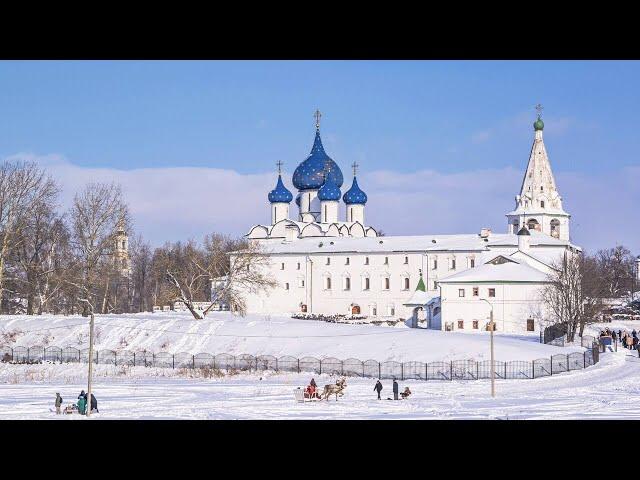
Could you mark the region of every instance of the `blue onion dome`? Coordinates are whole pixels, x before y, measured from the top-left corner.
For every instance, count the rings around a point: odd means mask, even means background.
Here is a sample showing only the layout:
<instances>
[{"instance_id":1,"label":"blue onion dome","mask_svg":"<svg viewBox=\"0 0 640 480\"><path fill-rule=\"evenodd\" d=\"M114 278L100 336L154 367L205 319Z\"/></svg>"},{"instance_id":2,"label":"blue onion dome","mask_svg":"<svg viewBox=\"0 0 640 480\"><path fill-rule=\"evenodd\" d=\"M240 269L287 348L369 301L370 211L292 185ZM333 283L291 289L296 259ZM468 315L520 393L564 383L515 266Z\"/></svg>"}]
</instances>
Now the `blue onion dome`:
<instances>
[{"instance_id":1,"label":"blue onion dome","mask_svg":"<svg viewBox=\"0 0 640 480\"><path fill-rule=\"evenodd\" d=\"M317 129L313 146L309 155L302 163L300 163L294 172L292 181L294 186L299 190L319 189L325 182L325 175L333 181L339 189L343 183L343 176L341 171L337 164L328 156L324 150L321 139L319 129Z\"/></svg>"},{"instance_id":2,"label":"blue onion dome","mask_svg":"<svg viewBox=\"0 0 640 480\"><path fill-rule=\"evenodd\" d=\"M282 181L281 175L279 175L276 187L271 191L269 192L268 197L269 202L274 203L289 203L292 201L293 197L292 193L285 187Z\"/></svg>"},{"instance_id":3,"label":"blue onion dome","mask_svg":"<svg viewBox=\"0 0 640 480\"><path fill-rule=\"evenodd\" d=\"M343 199L346 204L360 204L364 205L367 201L367 197L366 193L361 190L358 184L355 176L354 175L352 187L344 194Z\"/></svg>"},{"instance_id":4,"label":"blue onion dome","mask_svg":"<svg viewBox=\"0 0 640 480\"><path fill-rule=\"evenodd\" d=\"M336 185L330 170L326 175L326 179L323 186L319 189L317 197L321 201L339 201L341 196L341 192L339 187Z\"/></svg>"}]
</instances>

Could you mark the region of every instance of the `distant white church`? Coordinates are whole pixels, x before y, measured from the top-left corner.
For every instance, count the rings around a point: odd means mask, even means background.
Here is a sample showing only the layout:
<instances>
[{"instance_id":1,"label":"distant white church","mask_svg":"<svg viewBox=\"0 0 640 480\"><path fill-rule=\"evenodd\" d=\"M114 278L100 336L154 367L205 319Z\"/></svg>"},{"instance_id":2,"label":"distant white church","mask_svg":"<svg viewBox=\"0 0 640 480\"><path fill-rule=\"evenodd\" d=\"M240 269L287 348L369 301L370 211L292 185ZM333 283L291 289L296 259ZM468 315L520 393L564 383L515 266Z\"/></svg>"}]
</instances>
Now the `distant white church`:
<instances>
[{"instance_id":1,"label":"distant white church","mask_svg":"<svg viewBox=\"0 0 640 480\"><path fill-rule=\"evenodd\" d=\"M284 185L279 171L276 187L267 195L271 208L271 224L253 226L247 234L249 240L258 243L271 261L268 273L279 281L277 288L264 292L246 292L248 311L253 313L284 314L303 312L321 314L363 314L372 319L412 319L414 325L443 330L485 330L491 309L499 331L538 331L543 314L538 294L554 261L567 251L576 252L580 249L570 243L569 214L565 212L555 182L543 140L544 125L539 113L534 125L535 136L523 182L513 211L507 213L508 233L499 235L484 227L476 233L448 235L380 236L375 228L365 223L367 196L357 183L355 163L351 187L342 195L344 179L341 169L325 152L320 135L319 112L316 112L316 134L311 153L294 171L292 183L298 191L295 200L298 211L292 214L290 209L294 196ZM340 219L341 199L345 205L345 219Z\"/></svg>"}]
</instances>

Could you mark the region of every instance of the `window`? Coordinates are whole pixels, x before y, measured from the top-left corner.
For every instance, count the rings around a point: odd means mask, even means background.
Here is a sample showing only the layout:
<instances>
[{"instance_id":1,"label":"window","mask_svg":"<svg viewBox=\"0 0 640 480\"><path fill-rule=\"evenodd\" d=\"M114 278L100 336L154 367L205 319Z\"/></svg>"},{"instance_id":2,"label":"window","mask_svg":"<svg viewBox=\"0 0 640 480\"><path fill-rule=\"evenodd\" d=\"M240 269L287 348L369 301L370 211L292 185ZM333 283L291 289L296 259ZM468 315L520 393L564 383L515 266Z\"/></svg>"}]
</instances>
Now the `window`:
<instances>
[{"instance_id":1,"label":"window","mask_svg":"<svg viewBox=\"0 0 640 480\"><path fill-rule=\"evenodd\" d=\"M297 266L297 270L300 270L301 266L301 265L298 261Z\"/></svg>"},{"instance_id":2,"label":"window","mask_svg":"<svg viewBox=\"0 0 640 480\"><path fill-rule=\"evenodd\" d=\"M438 268L438 263L437 259L434 259L433 261L433 265L432 269L435 270Z\"/></svg>"},{"instance_id":3,"label":"window","mask_svg":"<svg viewBox=\"0 0 640 480\"><path fill-rule=\"evenodd\" d=\"M384 264L387 265L389 264L388 259L388 257L385 257Z\"/></svg>"},{"instance_id":4,"label":"window","mask_svg":"<svg viewBox=\"0 0 640 480\"><path fill-rule=\"evenodd\" d=\"M527 331L534 331L534 320L532 319L528 319L527 322Z\"/></svg>"},{"instance_id":5,"label":"window","mask_svg":"<svg viewBox=\"0 0 640 480\"><path fill-rule=\"evenodd\" d=\"M326 261L326 265L330 265L330 257L327 257Z\"/></svg>"},{"instance_id":6,"label":"window","mask_svg":"<svg viewBox=\"0 0 640 480\"><path fill-rule=\"evenodd\" d=\"M475 259L471 258L473 259L470 259L470 268L475 268Z\"/></svg>"},{"instance_id":7,"label":"window","mask_svg":"<svg viewBox=\"0 0 640 480\"><path fill-rule=\"evenodd\" d=\"M385 277L383 280L383 289L385 290L389 290L390 288L390 281L389 277Z\"/></svg>"},{"instance_id":8,"label":"window","mask_svg":"<svg viewBox=\"0 0 640 480\"><path fill-rule=\"evenodd\" d=\"M478 329L478 322L479 324L478 320L473 320L472 324L473 328L474 329Z\"/></svg>"},{"instance_id":9,"label":"window","mask_svg":"<svg viewBox=\"0 0 640 480\"><path fill-rule=\"evenodd\" d=\"M344 280L344 290L350 290L350 277L345 277Z\"/></svg>"},{"instance_id":10,"label":"window","mask_svg":"<svg viewBox=\"0 0 640 480\"><path fill-rule=\"evenodd\" d=\"M545 208L545 203L542 199L542 201L540 201L541 208Z\"/></svg>"},{"instance_id":11,"label":"window","mask_svg":"<svg viewBox=\"0 0 640 480\"><path fill-rule=\"evenodd\" d=\"M410 286L410 279L407 277L405 277L403 281L404 285L404 290L409 290Z\"/></svg>"},{"instance_id":12,"label":"window","mask_svg":"<svg viewBox=\"0 0 640 480\"><path fill-rule=\"evenodd\" d=\"M473 287L473 296L479 296L479 288L477 287Z\"/></svg>"},{"instance_id":13,"label":"window","mask_svg":"<svg viewBox=\"0 0 640 480\"><path fill-rule=\"evenodd\" d=\"M458 329L464 329L464 321L462 320L458 320Z\"/></svg>"},{"instance_id":14,"label":"window","mask_svg":"<svg viewBox=\"0 0 640 480\"><path fill-rule=\"evenodd\" d=\"M365 263L363 264L368 265L369 265L369 257L365 257Z\"/></svg>"},{"instance_id":15,"label":"window","mask_svg":"<svg viewBox=\"0 0 640 480\"><path fill-rule=\"evenodd\" d=\"M365 277L364 280L364 290L369 290L370 288L370 281L369 277Z\"/></svg>"},{"instance_id":16,"label":"window","mask_svg":"<svg viewBox=\"0 0 640 480\"><path fill-rule=\"evenodd\" d=\"M489 288L488 291L488 296L491 297L495 297L495 288Z\"/></svg>"},{"instance_id":17,"label":"window","mask_svg":"<svg viewBox=\"0 0 640 480\"><path fill-rule=\"evenodd\" d=\"M433 283L433 288L434 290L438 288L438 282L434 280Z\"/></svg>"},{"instance_id":18,"label":"window","mask_svg":"<svg viewBox=\"0 0 640 480\"><path fill-rule=\"evenodd\" d=\"M331 288L331 277L326 277L325 282L325 288L326 290L330 290Z\"/></svg>"},{"instance_id":19,"label":"window","mask_svg":"<svg viewBox=\"0 0 640 480\"><path fill-rule=\"evenodd\" d=\"M289 290L289 283L285 283L285 290Z\"/></svg>"},{"instance_id":20,"label":"window","mask_svg":"<svg viewBox=\"0 0 640 480\"><path fill-rule=\"evenodd\" d=\"M393 305L389 305L388 308L388 316L395 316L395 309Z\"/></svg>"},{"instance_id":21,"label":"window","mask_svg":"<svg viewBox=\"0 0 640 480\"><path fill-rule=\"evenodd\" d=\"M372 316L377 316L377 309L375 306L371 308Z\"/></svg>"},{"instance_id":22,"label":"window","mask_svg":"<svg viewBox=\"0 0 640 480\"><path fill-rule=\"evenodd\" d=\"M540 190L542 193L543 189L543 186L540 186Z\"/></svg>"},{"instance_id":23,"label":"window","mask_svg":"<svg viewBox=\"0 0 640 480\"><path fill-rule=\"evenodd\" d=\"M302 278L298 280L298 286L301 288L305 286L305 282Z\"/></svg>"},{"instance_id":24,"label":"window","mask_svg":"<svg viewBox=\"0 0 640 480\"><path fill-rule=\"evenodd\" d=\"M465 290L463 289L459 289L458 292L459 293L459 297L465 297Z\"/></svg>"},{"instance_id":25,"label":"window","mask_svg":"<svg viewBox=\"0 0 640 480\"><path fill-rule=\"evenodd\" d=\"M451 259L451 269L454 270L456 269L456 261L455 259Z\"/></svg>"},{"instance_id":26,"label":"window","mask_svg":"<svg viewBox=\"0 0 640 480\"><path fill-rule=\"evenodd\" d=\"M408 258L408 256L405 256L404 259L404 264L408 264L409 263Z\"/></svg>"},{"instance_id":27,"label":"window","mask_svg":"<svg viewBox=\"0 0 640 480\"><path fill-rule=\"evenodd\" d=\"M126 247L125 244L126 246L124 239L121 244L122 244L122 247L121 247L123 250L127 248Z\"/></svg>"},{"instance_id":28,"label":"window","mask_svg":"<svg viewBox=\"0 0 640 480\"><path fill-rule=\"evenodd\" d=\"M279 269L284 270L285 268L285 264L283 263L281 263L281 268Z\"/></svg>"},{"instance_id":29,"label":"window","mask_svg":"<svg viewBox=\"0 0 640 480\"><path fill-rule=\"evenodd\" d=\"M346 257L345 261L345 265L350 265L350 258L348 257Z\"/></svg>"}]
</instances>

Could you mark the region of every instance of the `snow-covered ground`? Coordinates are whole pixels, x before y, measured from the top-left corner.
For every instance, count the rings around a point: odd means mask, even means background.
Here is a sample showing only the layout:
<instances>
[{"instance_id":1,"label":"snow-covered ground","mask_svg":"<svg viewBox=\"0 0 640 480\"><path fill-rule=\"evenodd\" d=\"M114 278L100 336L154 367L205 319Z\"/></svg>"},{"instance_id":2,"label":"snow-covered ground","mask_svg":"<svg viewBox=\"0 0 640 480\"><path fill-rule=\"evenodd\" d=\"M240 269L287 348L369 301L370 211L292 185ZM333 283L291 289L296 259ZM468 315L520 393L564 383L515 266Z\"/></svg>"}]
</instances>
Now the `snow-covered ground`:
<instances>
[{"instance_id":1,"label":"snow-covered ground","mask_svg":"<svg viewBox=\"0 0 640 480\"><path fill-rule=\"evenodd\" d=\"M214 312L202 320L195 320L187 313L160 312L152 314L96 315L96 337L95 348L100 349L178 353L245 354L254 355L336 357L340 359L355 358L362 360L428 362L472 359L489 360L489 332L461 333L409 328L405 326L389 327L378 327L370 325L348 325L309 320L298 320L285 317L251 315L244 318L233 316L226 312ZM88 348L88 319L78 316L0 316L0 344L12 333L18 333L10 343L5 340L4 345L74 347L79 349ZM497 334L495 343L496 359L502 361L535 359L572 351L584 351L579 347L564 348L540 344L538 335L516 335Z\"/></svg>"},{"instance_id":2,"label":"snow-covered ground","mask_svg":"<svg viewBox=\"0 0 640 480\"><path fill-rule=\"evenodd\" d=\"M520 419L640 419L640 360L628 351L601 355L601 363L587 369L533 380L497 380L496 385L496 399L490 397L490 381L400 381L401 390L408 385L414 394L406 401L378 401L373 391L374 379L348 378L345 395L338 400L299 404L294 401L293 389L308 384L309 374L266 374L261 378L253 373L215 379L180 378L177 371L136 367L119 376L119 367L100 365L94 382L94 391L101 411L90 419ZM52 411L56 392L60 392L66 404L74 401L81 389L86 389L86 366L72 365L0 365L0 419L31 419L86 420L80 415L56 415ZM335 382L335 378L320 374L315 378L319 386ZM391 396L391 381L384 381L383 399Z\"/></svg>"},{"instance_id":3,"label":"snow-covered ground","mask_svg":"<svg viewBox=\"0 0 640 480\"><path fill-rule=\"evenodd\" d=\"M429 381L400 381L400 389L409 386L413 394L407 401L377 401L373 388L376 379L348 378L345 394L337 403L333 400L301 404L294 401L293 389L308 384L311 374L244 373L204 379L201 371L105 365L96 365L93 388L101 411L90 419L497 419L640 419L640 360L636 351L621 350L602 354L600 363L586 369L530 380L496 380L496 399L491 398L489 380ZM351 357L424 361L488 357L488 338L482 334L419 331L401 328L344 325L286 319L233 318L221 313L206 321L194 321L185 316L152 314L145 316L102 316L97 322L102 330L98 348L124 349L118 344L122 335L129 344L126 349L156 349L168 341L172 347L166 351L257 353ZM86 365L74 364L19 365L0 363L0 419L28 419L85 420L81 415L56 416L52 411L56 392L60 392L66 404L74 402L80 390L86 389ZM86 319L79 317L30 318L4 317L0 320L0 332L25 331L16 344L35 344L46 326L68 326L51 331L50 344L65 346L86 330ZM583 349L554 347L537 344L534 337L497 335L496 348L498 359L523 360ZM587 333L594 334L603 326L633 330L638 322L592 325ZM315 375L318 386L335 382L336 377ZM384 379L383 399L392 396L390 381Z\"/></svg>"}]
</instances>

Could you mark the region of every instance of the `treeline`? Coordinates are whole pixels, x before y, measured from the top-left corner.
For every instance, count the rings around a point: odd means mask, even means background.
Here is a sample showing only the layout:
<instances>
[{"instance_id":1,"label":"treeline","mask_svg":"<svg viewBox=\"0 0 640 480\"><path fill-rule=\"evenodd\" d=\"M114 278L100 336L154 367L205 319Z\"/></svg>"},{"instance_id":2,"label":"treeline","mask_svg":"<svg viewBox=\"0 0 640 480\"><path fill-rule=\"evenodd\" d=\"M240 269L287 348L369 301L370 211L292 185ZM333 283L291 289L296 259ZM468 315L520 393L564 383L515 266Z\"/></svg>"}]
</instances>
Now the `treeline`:
<instances>
[{"instance_id":1,"label":"treeline","mask_svg":"<svg viewBox=\"0 0 640 480\"><path fill-rule=\"evenodd\" d=\"M6 161L0 167L0 312L4 314L61 314L116 313L151 311L154 305L167 305L179 300L184 301L197 318L201 316L190 306L193 301L209 301L212 297L212 281L218 278L214 301L226 303L243 313L244 304L238 288L262 288L273 284L248 266L263 260L244 239L235 239L216 234L207 235L201 243L193 241L170 243L154 249L139 235L134 235L128 208L119 185L112 183L89 183L75 195L69 209L63 211L59 203L60 186L34 162ZM241 251L234 265L230 264L229 255L230 251Z\"/></svg>"}]
</instances>

